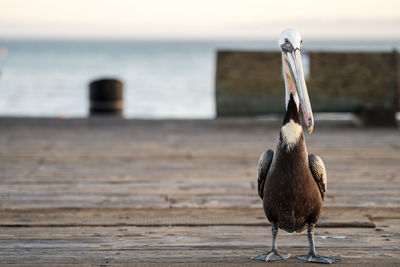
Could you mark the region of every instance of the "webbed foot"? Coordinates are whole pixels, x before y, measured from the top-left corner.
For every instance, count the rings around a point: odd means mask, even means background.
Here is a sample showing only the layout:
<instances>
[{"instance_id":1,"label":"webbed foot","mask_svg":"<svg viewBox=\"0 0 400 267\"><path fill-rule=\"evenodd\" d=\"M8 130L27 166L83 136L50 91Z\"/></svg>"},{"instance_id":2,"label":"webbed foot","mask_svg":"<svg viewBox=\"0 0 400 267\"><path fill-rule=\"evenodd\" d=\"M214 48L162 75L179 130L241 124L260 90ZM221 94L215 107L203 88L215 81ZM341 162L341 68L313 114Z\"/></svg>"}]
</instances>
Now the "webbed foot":
<instances>
[{"instance_id":1,"label":"webbed foot","mask_svg":"<svg viewBox=\"0 0 400 267\"><path fill-rule=\"evenodd\" d=\"M326 264L330 264L338 262L342 261L341 260L337 258L327 257L319 255L313 254L310 254L306 255L296 256L296 258L300 259L306 262L322 263Z\"/></svg>"},{"instance_id":2,"label":"webbed foot","mask_svg":"<svg viewBox=\"0 0 400 267\"><path fill-rule=\"evenodd\" d=\"M265 262L271 261L284 260L290 257L290 254L278 254L277 250L272 250L270 251L253 257L250 259L254 260L267 261Z\"/></svg>"}]
</instances>

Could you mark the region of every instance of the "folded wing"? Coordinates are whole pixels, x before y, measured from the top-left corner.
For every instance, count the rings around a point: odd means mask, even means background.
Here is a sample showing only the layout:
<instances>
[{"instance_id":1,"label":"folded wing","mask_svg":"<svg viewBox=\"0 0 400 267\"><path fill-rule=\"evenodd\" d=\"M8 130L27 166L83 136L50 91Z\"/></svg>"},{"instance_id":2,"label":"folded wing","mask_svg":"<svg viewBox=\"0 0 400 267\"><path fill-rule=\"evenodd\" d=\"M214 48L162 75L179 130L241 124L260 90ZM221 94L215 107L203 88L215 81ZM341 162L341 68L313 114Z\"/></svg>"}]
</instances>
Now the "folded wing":
<instances>
[{"instance_id":1,"label":"folded wing","mask_svg":"<svg viewBox=\"0 0 400 267\"><path fill-rule=\"evenodd\" d=\"M322 199L324 200L325 194L327 187L327 177L326 170L324 164L322 160L319 156L312 154L308 155L309 161L309 167L314 178L314 179L318 186L321 194Z\"/></svg>"},{"instance_id":2,"label":"folded wing","mask_svg":"<svg viewBox=\"0 0 400 267\"><path fill-rule=\"evenodd\" d=\"M272 163L272 158L273 160L274 153L272 150L268 149L260 156L258 163L258 180L257 178L258 186L258 195L259 195L262 200L263 198L263 194L265 181L269 170Z\"/></svg>"}]
</instances>

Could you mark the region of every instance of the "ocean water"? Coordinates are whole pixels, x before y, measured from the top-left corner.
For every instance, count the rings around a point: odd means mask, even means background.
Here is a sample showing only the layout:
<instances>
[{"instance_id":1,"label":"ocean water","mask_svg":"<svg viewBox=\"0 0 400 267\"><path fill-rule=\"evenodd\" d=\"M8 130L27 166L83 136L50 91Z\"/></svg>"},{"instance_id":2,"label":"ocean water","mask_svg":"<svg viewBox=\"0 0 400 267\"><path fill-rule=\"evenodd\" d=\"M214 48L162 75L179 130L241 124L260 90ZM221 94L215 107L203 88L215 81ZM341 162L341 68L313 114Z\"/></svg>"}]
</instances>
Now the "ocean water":
<instances>
[{"instance_id":1,"label":"ocean water","mask_svg":"<svg viewBox=\"0 0 400 267\"><path fill-rule=\"evenodd\" d=\"M88 83L97 78L111 77L121 79L124 84L124 117L129 118L214 118L215 114L214 86L216 51L220 49L263 50L278 50L276 41L123 41L74 41L26 40L0 40L0 111L0 116L70 117L86 117L88 113ZM389 51L400 48L399 41L310 41L303 44L305 50L343 51Z\"/></svg>"}]
</instances>

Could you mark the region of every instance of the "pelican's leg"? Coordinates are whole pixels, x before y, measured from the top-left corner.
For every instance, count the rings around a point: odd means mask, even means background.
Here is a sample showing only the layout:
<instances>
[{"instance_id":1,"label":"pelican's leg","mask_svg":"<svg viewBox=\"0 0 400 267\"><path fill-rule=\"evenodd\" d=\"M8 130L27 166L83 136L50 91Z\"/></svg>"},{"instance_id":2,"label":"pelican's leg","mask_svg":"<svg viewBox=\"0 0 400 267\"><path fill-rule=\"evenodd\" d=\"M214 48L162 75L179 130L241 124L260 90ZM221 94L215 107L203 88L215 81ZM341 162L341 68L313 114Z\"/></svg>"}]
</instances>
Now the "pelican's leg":
<instances>
[{"instance_id":1,"label":"pelican's leg","mask_svg":"<svg viewBox=\"0 0 400 267\"><path fill-rule=\"evenodd\" d=\"M251 258L253 260L270 261L283 260L287 259L290 255L290 254L285 255L281 255L277 253L276 239L278 231L278 224L276 223L271 223L272 237L272 248L270 251L263 254L258 255Z\"/></svg>"},{"instance_id":2,"label":"pelican's leg","mask_svg":"<svg viewBox=\"0 0 400 267\"><path fill-rule=\"evenodd\" d=\"M336 258L328 257L317 255L315 251L314 236L314 225L312 222L308 227L308 231L307 231L309 243L309 254L307 255L296 256L296 258L300 259L307 262L324 263L328 264L335 263L340 261L340 259Z\"/></svg>"}]
</instances>

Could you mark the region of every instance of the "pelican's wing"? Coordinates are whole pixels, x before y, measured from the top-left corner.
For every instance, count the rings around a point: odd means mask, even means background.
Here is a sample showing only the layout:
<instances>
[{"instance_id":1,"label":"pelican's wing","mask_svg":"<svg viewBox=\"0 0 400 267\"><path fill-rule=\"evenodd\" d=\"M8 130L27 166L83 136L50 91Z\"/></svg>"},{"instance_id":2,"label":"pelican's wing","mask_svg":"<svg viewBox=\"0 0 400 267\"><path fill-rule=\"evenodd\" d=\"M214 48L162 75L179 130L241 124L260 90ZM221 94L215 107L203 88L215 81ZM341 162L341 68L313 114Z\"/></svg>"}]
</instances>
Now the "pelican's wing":
<instances>
[{"instance_id":1,"label":"pelican's wing","mask_svg":"<svg viewBox=\"0 0 400 267\"><path fill-rule=\"evenodd\" d=\"M314 178L319 188L321 195L321 196L324 201L325 194L327 187L327 177L326 170L324 164L322 160L319 156L312 154L308 155L309 161L309 167Z\"/></svg>"},{"instance_id":2,"label":"pelican's wing","mask_svg":"<svg viewBox=\"0 0 400 267\"><path fill-rule=\"evenodd\" d=\"M274 153L272 150L268 149L261 155L259 160L258 163L258 180L257 178L258 185L258 194L262 200L263 198L263 193L265 181L272 162L273 157Z\"/></svg>"}]
</instances>

